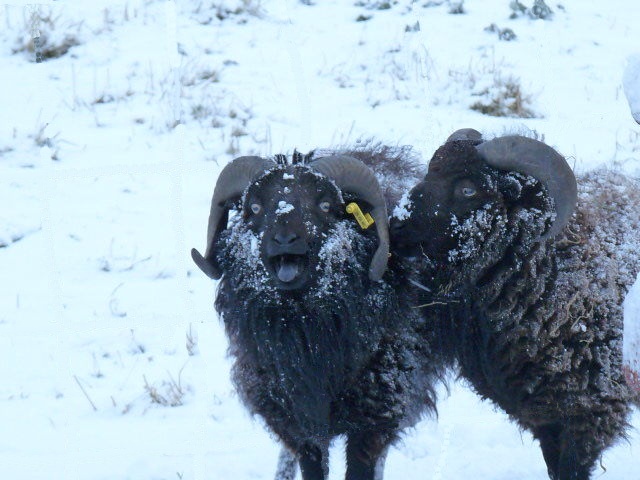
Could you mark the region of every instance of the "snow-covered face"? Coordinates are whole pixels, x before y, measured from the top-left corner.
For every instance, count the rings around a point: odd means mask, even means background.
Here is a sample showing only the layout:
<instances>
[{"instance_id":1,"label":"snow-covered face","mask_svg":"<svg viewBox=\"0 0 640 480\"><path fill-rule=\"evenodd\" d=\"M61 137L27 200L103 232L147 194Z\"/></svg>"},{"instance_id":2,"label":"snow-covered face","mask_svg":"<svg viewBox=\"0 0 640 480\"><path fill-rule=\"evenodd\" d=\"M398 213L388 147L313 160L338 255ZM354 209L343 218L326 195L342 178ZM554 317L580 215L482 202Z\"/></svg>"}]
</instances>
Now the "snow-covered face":
<instances>
[{"instance_id":1,"label":"snow-covered face","mask_svg":"<svg viewBox=\"0 0 640 480\"><path fill-rule=\"evenodd\" d=\"M336 224L345 217L343 198L333 182L303 166L288 166L272 170L249 187L243 200L242 209L242 218L247 230L254 235L254 248L263 269L271 284L277 288L287 290L304 288L319 268L320 256L324 244L333 231Z\"/></svg>"},{"instance_id":2,"label":"snow-covered face","mask_svg":"<svg viewBox=\"0 0 640 480\"><path fill-rule=\"evenodd\" d=\"M391 238L394 251L402 255L412 257L424 255L441 262L459 263L477 255L492 235L500 235L506 229L510 214L516 211L525 213L524 209L514 207L514 201L523 200L524 188L528 183L530 187L540 186L534 179L516 173L500 172L490 167L478 155L473 142L449 142L439 149L430 163L428 174L403 199L391 222Z\"/></svg>"},{"instance_id":3,"label":"snow-covered face","mask_svg":"<svg viewBox=\"0 0 640 480\"><path fill-rule=\"evenodd\" d=\"M491 176L481 175L473 179L463 174L445 180L439 176L429 174L411 190L404 200L404 211L398 212L392 222L392 244L397 252L406 256L418 256L424 254L436 260L453 261L467 257L480 247L492 228L493 220L499 213L494 199L497 193L491 184Z\"/></svg>"}]
</instances>

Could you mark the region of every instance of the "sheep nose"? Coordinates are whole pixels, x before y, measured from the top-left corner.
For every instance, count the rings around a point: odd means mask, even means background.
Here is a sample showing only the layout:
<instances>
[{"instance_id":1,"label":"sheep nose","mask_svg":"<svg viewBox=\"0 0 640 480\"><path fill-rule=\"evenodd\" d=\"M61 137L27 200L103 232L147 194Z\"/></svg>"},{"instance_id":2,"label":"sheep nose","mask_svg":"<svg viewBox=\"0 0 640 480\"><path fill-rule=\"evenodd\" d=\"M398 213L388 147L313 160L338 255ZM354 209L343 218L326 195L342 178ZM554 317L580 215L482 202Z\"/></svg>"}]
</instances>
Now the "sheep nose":
<instances>
[{"instance_id":1,"label":"sheep nose","mask_svg":"<svg viewBox=\"0 0 640 480\"><path fill-rule=\"evenodd\" d=\"M300 237L295 233L292 232L284 233L279 232L274 235L273 239L274 239L275 243L281 246L285 246L290 245Z\"/></svg>"}]
</instances>

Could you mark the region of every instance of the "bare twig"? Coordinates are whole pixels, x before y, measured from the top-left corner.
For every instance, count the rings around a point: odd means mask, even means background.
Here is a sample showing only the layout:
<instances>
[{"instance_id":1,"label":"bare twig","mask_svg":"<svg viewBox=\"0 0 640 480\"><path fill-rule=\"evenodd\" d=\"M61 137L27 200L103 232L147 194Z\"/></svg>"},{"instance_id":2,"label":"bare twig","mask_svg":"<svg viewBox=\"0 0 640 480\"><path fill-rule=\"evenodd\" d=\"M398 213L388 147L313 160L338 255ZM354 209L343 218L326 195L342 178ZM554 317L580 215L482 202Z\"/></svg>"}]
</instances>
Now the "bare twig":
<instances>
[{"instance_id":1,"label":"bare twig","mask_svg":"<svg viewBox=\"0 0 640 480\"><path fill-rule=\"evenodd\" d=\"M195 356L198 352L198 344L197 333L192 330L192 324L189 324L189 328L186 335L186 346L189 356Z\"/></svg>"},{"instance_id":2,"label":"bare twig","mask_svg":"<svg viewBox=\"0 0 640 480\"><path fill-rule=\"evenodd\" d=\"M80 382L77 376L75 375L74 374L74 378L79 387L91 405L94 411L98 410L86 391Z\"/></svg>"},{"instance_id":3,"label":"bare twig","mask_svg":"<svg viewBox=\"0 0 640 480\"><path fill-rule=\"evenodd\" d=\"M432 291L427 287L416 281L412 279L409 279L409 282L413 285L425 291L430 292Z\"/></svg>"},{"instance_id":4,"label":"bare twig","mask_svg":"<svg viewBox=\"0 0 640 480\"><path fill-rule=\"evenodd\" d=\"M445 302L439 301L435 301L412 307L413 308L420 308L432 306L437 305L447 305L451 303L459 303L459 301L453 300Z\"/></svg>"}]
</instances>

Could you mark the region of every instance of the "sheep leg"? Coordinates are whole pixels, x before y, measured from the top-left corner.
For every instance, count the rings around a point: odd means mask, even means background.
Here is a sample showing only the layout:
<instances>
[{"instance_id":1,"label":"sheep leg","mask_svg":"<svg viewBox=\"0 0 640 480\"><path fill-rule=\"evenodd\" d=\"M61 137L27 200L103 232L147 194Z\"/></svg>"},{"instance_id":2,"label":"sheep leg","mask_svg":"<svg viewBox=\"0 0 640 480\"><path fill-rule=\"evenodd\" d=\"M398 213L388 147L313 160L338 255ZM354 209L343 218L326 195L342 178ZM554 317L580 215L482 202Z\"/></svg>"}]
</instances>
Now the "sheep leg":
<instances>
[{"instance_id":1,"label":"sheep leg","mask_svg":"<svg viewBox=\"0 0 640 480\"><path fill-rule=\"evenodd\" d=\"M574 419L565 425L557 424L552 424L534 428L532 433L539 440L543 455L548 469L548 473L551 480L587 480L591 478L590 472L599 452L594 451L592 438L596 433L572 428L572 424L577 425L587 424L585 420L579 421Z\"/></svg>"},{"instance_id":2,"label":"sheep leg","mask_svg":"<svg viewBox=\"0 0 640 480\"><path fill-rule=\"evenodd\" d=\"M561 443L562 446L558 466L558 480L589 480L591 477L591 471L596 461L602 450L594 444L597 437L597 432L593 431L577 431L569 426L562 432Z\"/></svg>"},{"instance_id":3,"label":"sheep leg","mask_svg":"<svg viewBox=\"0 0 640 480\"><path fill-rule=\"evenodd\" d=\"M539 441L545 463L546 463L549 477L552 480L558 480L558 468L560 456L560 442L559 438L561 431L560 426L553 424L539 427L533 428L533 434Z\"/></svg>"},{"instance_id":4,"label":"sheep leg","mask_svg":"<svg viewBox=\"0 0 640 480\"><path fill-rule=\"evenodd\" d=\"M393 434L369 431L349 435L347 441L346 455L347 467L345 480L382 480L385 458L391 441L395 438Z\"/></svg>"},{"instance_id":5,"label":"sheep leg","mask_svg":"<svg viewBox=\"0 0 640 480\"><path fill-rule=\"evenodd\" d=\"M558 468L558 480L588 480L592 477L590 473L592 462L587 461L586 463L580 451L583 450L569 440L569 445L565 446L562 451L560 456Z\"/></svg>"},{"instance_id":6,"label":"sheep leg","mask_svg":"<svg viewBox=\"0 0 640 480\"><path fill-rule=\"evenodd\" d=\"M303 480L325 480L328 474L328 445L323 447L319 447L315 445L310 445L306 444L298 452L298 459Z\"/></svg>"},{"instance_id":7,"label":"sheep leg","mask_svg":"<svg viewBox=\"0 0 640 480\"><path fill-rule=\"evenodd\" d=\"M282 447L279 456L277 470L275 476L275 480L295 480L297 471L297 460L294 454L286 447Z\"/></svg>"}]
</instances>

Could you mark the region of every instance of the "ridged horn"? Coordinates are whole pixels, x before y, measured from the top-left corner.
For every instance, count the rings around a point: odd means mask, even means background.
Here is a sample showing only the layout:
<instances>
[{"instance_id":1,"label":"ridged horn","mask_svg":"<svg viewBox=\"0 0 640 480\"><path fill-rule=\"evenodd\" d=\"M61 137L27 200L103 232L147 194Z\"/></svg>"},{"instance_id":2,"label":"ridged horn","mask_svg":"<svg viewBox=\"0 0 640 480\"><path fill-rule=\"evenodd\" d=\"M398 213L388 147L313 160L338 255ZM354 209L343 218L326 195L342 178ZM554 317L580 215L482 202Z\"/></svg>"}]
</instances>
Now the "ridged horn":
<instances>
[{"instance_id":1,"label":"ridged horn","mask_svg":"<svg viewBox=\"0 0 640 480\"><path fill-rule=\"evenodd\" d=\"M541 238L545 239L556 235L561 232L568 222L575 208L577 200L577 186L575 177L571 168L563 156L547 145L537 140L521 136L514 135L500 137L481 144L476 147L478 151L488 164L500 170L510 170L532 176L544 184L555 203L556 211L556 218L549 231Z\"/></svg>"},{"instance_id":2,"label":"ridged horn","mask_svg":"<svg viewBox=\"0 0 640 480\"><path fill-rule=\"evenodd\" d=\"M378 247L372 259L369 269L369 278L374 281L380 281L386 269L389 255L389 230L386 203L380 185L373 171L363 163L355 158L343 155L337 155L319 158L308 165L314 170L330 178L342 191L353 193L371 205L373 209L370 213L375 222L379 243Z\"/></svg>"},{"instance_id":3,"label":"ridged horn","mask_svg":"<svg viewBox=\"0 0 640 480\"><path fill-rule=\"evenodd\" d=\"M224 229L228 216L228 208L225 208L225 203L230 200L241 196L249 184L274 165L274 161L255 156L243 156L235 159L223 168L216 183L212 199L208 224L206 249L204 257L195 247L191 251L192 257L197 266L209 277L218 280L222 274L215 258L214 245L220 231Z\"/></svg>"},{"instance_id":4,"label":"ridged horn","mask_svg":"<svg viewBox=\"0 0 640 480\"><path fill-rule=\"evenodd\" d=\"M476 130L471 128L466 128L457 130L450 135L447 139L445 143L454 141L467 140L482 141L482 134Z\"/></svg>"}]
</instances>

